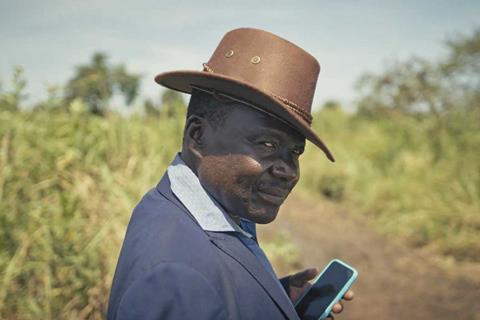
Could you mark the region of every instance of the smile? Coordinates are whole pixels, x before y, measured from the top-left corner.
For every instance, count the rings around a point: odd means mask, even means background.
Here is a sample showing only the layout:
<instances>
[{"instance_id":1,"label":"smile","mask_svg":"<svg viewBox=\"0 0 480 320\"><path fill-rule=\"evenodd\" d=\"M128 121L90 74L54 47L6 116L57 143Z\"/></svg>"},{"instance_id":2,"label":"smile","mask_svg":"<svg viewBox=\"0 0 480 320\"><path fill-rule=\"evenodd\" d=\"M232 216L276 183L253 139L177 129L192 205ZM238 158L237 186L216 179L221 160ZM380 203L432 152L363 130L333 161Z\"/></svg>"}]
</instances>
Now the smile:
<instances>
[{"instance_id":1,"label":"smile","mask_svg":"<svg viewBox=\"0 0 480 320\"><path fill-rule=\"evenodd\" d=\"M281 205L287 197L288 193L282 190L272 189L262 189L257 191L258 196L265 201L276 205Z\"/></svg>"}]
</instances>

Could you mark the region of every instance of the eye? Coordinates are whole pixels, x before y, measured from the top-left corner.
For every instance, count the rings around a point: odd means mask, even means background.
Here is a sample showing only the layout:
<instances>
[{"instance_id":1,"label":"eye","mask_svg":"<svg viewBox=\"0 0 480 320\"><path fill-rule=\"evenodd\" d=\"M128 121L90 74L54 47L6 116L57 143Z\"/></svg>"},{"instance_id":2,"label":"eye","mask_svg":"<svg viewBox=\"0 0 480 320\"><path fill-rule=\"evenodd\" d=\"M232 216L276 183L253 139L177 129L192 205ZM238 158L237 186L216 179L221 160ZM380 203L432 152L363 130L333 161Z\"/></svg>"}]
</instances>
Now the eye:
<instances>
[{"instance_id":1,"label":"eye","mask_svg":"<svg viewBox=\"0 0 480 320\"><path fill-rule=\"evenodd\" d=\"M292 151L295 155L299 156L304 153L304 148L302 147L296 147L292 149Z\"/></svg>"},{"instance_id":2,"label":"eye","mask_svg":"<svg viewBox=\"0 0 480 320\"><path fill-rule=\"evenodd\" d=\"M257 141L257 146L263 150L265 152L273 152L277 149L278 145L276 142L269 140L260 140L262 141Z\"/></svg>"},{"instance_id":3,"label":"eye","mask_svg":"<svg viewBox=\"0 0 480 320\"><path fill-rule=\"evenodd\" d=\"M274 148L276 147L275 143L268 141L264 141L260 143L263 144L265 147L270 148Z\"/></svg>"}]
</instances>

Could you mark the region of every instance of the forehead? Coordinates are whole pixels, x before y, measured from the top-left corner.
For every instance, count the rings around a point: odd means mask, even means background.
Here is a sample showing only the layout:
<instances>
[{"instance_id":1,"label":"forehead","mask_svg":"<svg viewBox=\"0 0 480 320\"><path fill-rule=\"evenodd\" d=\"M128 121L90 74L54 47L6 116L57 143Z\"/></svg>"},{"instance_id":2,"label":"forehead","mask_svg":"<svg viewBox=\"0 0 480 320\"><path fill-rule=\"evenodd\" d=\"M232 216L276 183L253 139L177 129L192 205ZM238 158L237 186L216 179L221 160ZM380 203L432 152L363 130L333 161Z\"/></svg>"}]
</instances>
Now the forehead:
<instances>
[{"instance_id":1,"label":"forehead","mask_svg":"<svg viewBox=\"0 0 480 320\"><path fill-rule=\"evenodd\" d=\"M286 139L291 140L297 143L305 143L305 138L300 133L284 122L269 114L241 104L236 104L231 106L233 108L229 113L224 123L224 129L228 131L236 131L247 134L272 134L279 135Z\"/></svg>"}]
</instances>

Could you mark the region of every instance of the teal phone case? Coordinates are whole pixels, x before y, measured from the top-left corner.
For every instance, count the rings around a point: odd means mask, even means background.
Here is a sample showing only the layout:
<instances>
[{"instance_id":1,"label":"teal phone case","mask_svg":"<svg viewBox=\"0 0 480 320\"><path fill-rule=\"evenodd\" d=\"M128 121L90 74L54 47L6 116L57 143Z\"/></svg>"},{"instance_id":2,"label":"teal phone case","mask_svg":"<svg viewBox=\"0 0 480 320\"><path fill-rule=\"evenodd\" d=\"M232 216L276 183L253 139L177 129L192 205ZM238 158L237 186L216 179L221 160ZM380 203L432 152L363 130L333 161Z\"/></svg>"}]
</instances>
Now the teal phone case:
<instances>
[{"instance_id":1,"label":"teal phone case","mask_svg":"<svg viewBox=\"0 0 480 320\"><path fill-rule=\"evenodd\" d=\"M317 320L323 320L327 318L331 311L335 303L341 300L341 299L351 286L358 276L358 271L346 263L338 259L332 259L327 265L318 276L314 279L313 283L315 283L330 266L334 261L344 266L354 272L349 280L339 292L329 305L324 312ZM308 292L307 291L299 298L295 304L295 308L303 298Z\"/></svg>"}]
</instances>

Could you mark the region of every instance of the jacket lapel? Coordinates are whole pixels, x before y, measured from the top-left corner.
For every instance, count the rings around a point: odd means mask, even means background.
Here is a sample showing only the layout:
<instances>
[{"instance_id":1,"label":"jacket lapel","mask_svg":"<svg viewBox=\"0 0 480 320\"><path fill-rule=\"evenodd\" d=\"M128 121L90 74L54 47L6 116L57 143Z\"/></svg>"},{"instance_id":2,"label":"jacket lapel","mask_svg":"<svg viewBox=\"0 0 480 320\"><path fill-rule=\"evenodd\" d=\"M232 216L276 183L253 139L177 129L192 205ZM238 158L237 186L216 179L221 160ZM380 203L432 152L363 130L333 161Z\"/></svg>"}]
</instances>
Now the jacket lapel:
<instances>
[{"instance_id":1,"label":"jacket lapel","mask_svg":"<svg viewBox=\"0 0 480 320\"><path fill-rule=\"evenodd\" d=\"M260 263L257 259L240 240L231 233L221 232L215 232L205 231L209 237L211 242L221 250L238 262L241 266L247 270L252 277L256 280L272 299L282 311L288 319L299 319L297 314L291 302L281 287L272 276ZM166 173L156 187L159 193L169 200L181 209L196 223L195 219L180 201L174 195L170 188L170 181Z\"/></svg>"},{"instance_id":2,"label":"jacket lapel","mask_svg":"<svg viewBox=\"0 0 480 320\"><path fill-rule=\"evenodd\" d=\"M240 240L230 233L218 232L207 232L210 238L211 242L228 255L239 263L242 267L246 269L249 273L262 287L277 305L281 309L288 319L298 319L298 316L291 302L277 281L260 263L257 259Z\"/></svg>"}]
</instances>

